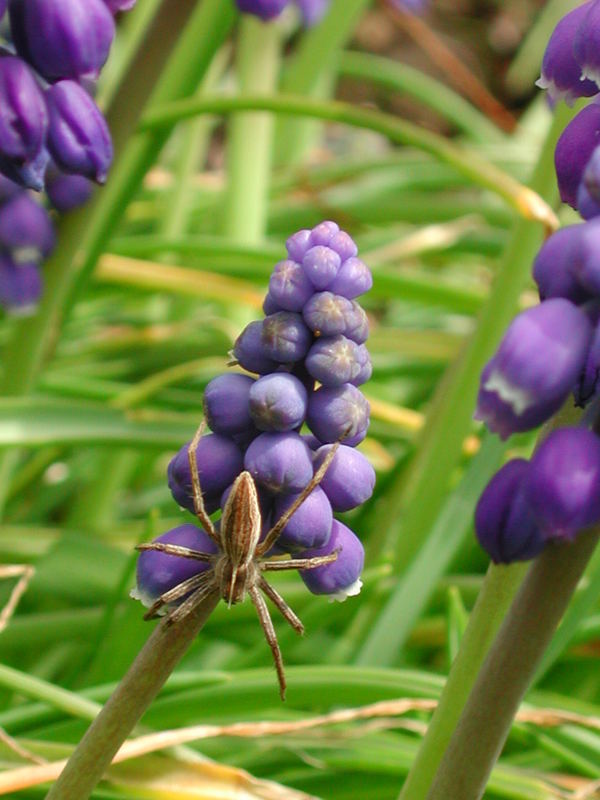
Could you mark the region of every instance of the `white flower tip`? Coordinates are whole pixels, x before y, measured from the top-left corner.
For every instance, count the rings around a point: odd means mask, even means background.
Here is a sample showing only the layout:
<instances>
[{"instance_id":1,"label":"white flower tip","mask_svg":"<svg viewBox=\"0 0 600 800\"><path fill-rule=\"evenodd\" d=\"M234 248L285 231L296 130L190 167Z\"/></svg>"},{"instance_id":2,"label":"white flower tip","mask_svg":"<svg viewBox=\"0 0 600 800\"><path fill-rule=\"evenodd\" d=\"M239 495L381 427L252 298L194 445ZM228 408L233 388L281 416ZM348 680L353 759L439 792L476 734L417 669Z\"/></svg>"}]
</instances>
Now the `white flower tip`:
<instances>
[{"instance_id":1,"label":"white flower tip","mask_svg":"<svg viewBox=\"0 0 600 800\"><path fill-rule=\"evenodd\" d=\"M363 584L360 578L358 578L350 585L328 596L329 602L344 602L349 597L355 596L359 594Z\"/></svg>"}]
</instances>

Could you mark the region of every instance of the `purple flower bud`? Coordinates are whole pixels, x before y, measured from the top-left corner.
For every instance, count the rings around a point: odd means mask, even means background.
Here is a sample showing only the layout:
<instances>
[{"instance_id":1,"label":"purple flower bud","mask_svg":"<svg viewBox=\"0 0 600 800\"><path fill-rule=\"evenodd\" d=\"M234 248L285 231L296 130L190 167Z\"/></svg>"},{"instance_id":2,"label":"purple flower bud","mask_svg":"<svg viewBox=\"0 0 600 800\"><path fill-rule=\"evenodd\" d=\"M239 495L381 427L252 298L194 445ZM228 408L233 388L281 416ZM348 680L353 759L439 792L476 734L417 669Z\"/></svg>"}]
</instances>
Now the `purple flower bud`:
<instances>
[{"instance_id":1,"label":"purple flower bud","mask_svg":"<svg viewBox=\"0 0 600 800\"><path fill-rule=\"evenodd\" d=\"M196 458L204 502L209 514L219 506L221 496L226 487L230 485L243 469L242 453L232 440L219 434L208 434L201 438L196 451ZM179 450L170 463L168 469L168 481L171 492L176 502L181 506L194 513L194 506L191 474L188 456L189 442Z\"/></svg>"},{"instance_id":2,"label":"purple flower bud","mask_svg":"<svg viewBox=\"0 0 600 800\"><path fill-rule=\"evenodd\" d=\"M22 59L6 55L0 55L0 171L8 177L23 186L38 190L42 189L45 170L49 158L45 145L48 128L48 114L43 94L31 70Z\"/></svg>"},{"instance_id":3,"label":"purple flower bud","mask_svg":"<svg viewBox=\"0 0 600 800\"><path fill-rule=\"evenodd\" d=\"M48 148L57 164L67 172L82 175L104 184L113 156L112 142L108 126L101 112L89 94L75 81L64 80L52 85L46 93L50 122L48 137Z\"/></svg>"},{"instance_id":4,"label":"purple flower bud","mask_svg":"<svg viewBox=\"0 0 600 800\"><path fill-rule=\"evenodd\" d=\"M345 335L358 344L362 344L367 340L369 333L369 322L365 311L356 301L352 300L350 310L346 317L346 326Z\"/></svg>"},{"instance_id":5,"label":"purple flower bud","mask_svg":"<svg viewBox=\"0 0 600 800\"><path fill-rule=\"evenodd\" d=\"M342 335L332 337L321 337L312 346L306 358L306 366L310 374L324 386L339 386L343 384L353 382L359 374L362 366L359 360L358 345L354 342Z\"/></svg>"},{"instance_id":6,"label":"purple flower bud","mask_svg":"<svg viewBox=\"0 0 600 800\"><path fill-rule=\"evenodd\" d=\"M136 0L104 0L112 14L116 14L120 12L130 11L136 4Z\"/></svg>"},{"instance_id":7,"label":"purple flower bud","mask_svg":"<svg viewBox=\"0 0 600 800\"><path fill-rule=\"evenodd\" d=\"M578 265L581 259L581 237L584 226L580 225L571 225L558 230L545 241L538 253L533 266L533 276L538 286L540 299L544 300L555 297L561 297L577 304L582 302L589 298L589 294L578 281L577 276Z\"/></svg>"},{"instance_id":8,"label":"purple flower bud","mask_svg":"<svg viewBox=\"0 0 600 800\"><path fill-rule=\"evenodd\" d=\"M263 321L253 321L246 326L235 342L232 352L233 356L242 367L250 372L261 374L269 373L276 370L279 365L268 356L262 342L262 333Z\"/></svg>"},{"instance_id":9,"label":"purple flower bud","mask_svg":"<svg viewBox=\"0 0 600 800\"><path fill-rule=\"evenodd\" d=\"M0 175L0 203L3 203L10 199L22 191L22 187L18 184L1 174Z\"/></svg>"},{"instance_id":10,"label":"purple flower bud","mask_svg":"<svg viewBox=\"0 0 600 800\"><path fill-rule=\"evenodd\" d=\"M372 288L373 282L371 272L364 262L359 259L354 257L350 257L343 262L335 278L328 287L329 291L347 298L352 299L368 291Z\"/></svg>"},{"instance_id":11,"label":"purple flower bud","mask_svg":"<svg viewBox=\"0 0 600 800\"><path fill-rule=\"evenodd\" d=\"M255 380L248 376L239 374L222 374L210 381L205 388L203 399L204 412L208 425L214 432L230 436L237 434L242 434L252 430L253 426L248 407L250 392Z\"/></svg>"},{"instance_id":12,"label":"purple flower bud","mask_svg":"<svg viewBox=\"0 0 600 800\"><path fill-rule=\"evenodd\" d=\"M49 199L55 209L62 213L66 213L85 204L92 195L93 185L89 179L79 175L71 175L56 171L50 176L47 175L46 184L46 191Z\"/></svg>"},{"instance_id":13,"label":"purple flower bud","mask_svg":"<svg viewBox=\"0 0 600 800\"><path fill-rule=\"evenodd\" d=\"M584 180L582 181L579 186L577 193L576 205L578 213L586 221L594 218L600 215L600 202L593 197L588 190Z\"/></svg>"},{"instance_id":14,"label":"purple flower bud","mask_svg":"<svg viewBox=\"0 0 600 800\"><path fill-rule=\"evenodd\" d=\"M566 127L558 140L555 151L555 165L561 200L576 209L578 188L583 178L584 172L594 150L600 141L600 104L593 102L581 110Z\"/></svg>"},{"instance_id":15,"label":"purple flower bud","mask_svg":"<svg viewBox=\"0 0 600 800\"><path fill-rule=\"evenodd\" d=\"M26 315L34 312L41 296L43 285L41 274L37 265L32 263L15 264L10 258L4 255L0 255L0 306L13 315Z\"/></svg>"},{"instance_id":16,"label":"purple flower bud","mask_svg":"<svg viewBox=\"0 0 600 800\"><path fill-rule=\"evenodd\" d=\"M249 445L244 458L244 468L248 470L257 483L272 492L277 494L298 493L308 484L313 475L313 470L310 450L299 434L291 432L282 433L262 433Z\"/></svg>"},{"instance_id":17,"label":"purple flower bud","mask_svg":"<svg viewBox=\"0 0 600 800\"><path fill-rule=\"evenodd\" d=\"M349 384L338 387L329 387L323 386L313 393L309 400L307 419L308 426L318 439L324 443L331 443L339 440L349 446L354 446L364 439L369 425L370 406L363 394L355 387Z\"/></svg>"},{"instance_id":18,"label":"purple flower bud","mask_svg":"<svg viewBox=\"0 0 600 800\"><path fill-rule=\"evenodd\" d=\"M301 437L305 442L311 451L315 452L323 445L313 434L309 433L307 434L301 434Z\"/></svg>"},{"instance_id":19,"label":"purple flower bud","mask_svg":"<svg viewBox=\"0 0 600 800\"><path fill-rule=\"evenodd\" d=\"M301 381L294 376L286 373L274 373L260 378L251 387L249 395L249 412L257 428L264 431L290 431L301 426L306 416L307 404L307 392Z\"/></svg>"},{"instance_id":20,"label":"purple flower bud","mask_svg":"<svg viewBox=\"0 0 600 800\"><path fill-rule=\"evenodd\" d=\"M348 319L352 317L353 309L350 301L346 298L327 291L314 294L303 308L303 316L306 323L311 330L319 335L332 336L345 333L348 325Z\"/></svg>"},{"instance_id":21,"label":"purple flower bud","mask_svg":"<svg viewBox=\"0 0 600 800\"><path fill-rule=\"evenodd\" d=\"M317 24L322 18L326 12L329 6L330 0L295 0L298 6L302 15L303 20L305 27L311 27Z\"/></svg>"},{"instance_id":22,"label":"purple flower bud","mask_svg":"<svg viewBox=\"0 0 600 800\"><path fill-rule=\"evenodd\" d=\"M12 259L16 263L38 262L49 255L55 246L55 236L53 226L46 210L25 192L21 192L0 207L0 247L10 252Z\"/></svg>"},{"instance_id":23,"label":"purple flower bud","mask_svg":"<svg viewBox=\"0 0 600 800\"><path fill-rule=\"evenodd\" d=\"M482 374L475 418L484 421L490 429L505 438L516 432L529 430L536 427L557 411L566 399L583 368L592 332L592 327L585 313L568 301L561 298L555 298L522 312L510 325L496 353L485 367Z\"/></svg>"},{"instance_id":24,"label":"purple flower bud","mask_svg":"<svg viewBox=\"0 0 600 800\"><path fill-rule=\"evenodd\" d=\"M596 201L600 201L600 147L596 147L591 156L584 171L583 178L583 183L588 191L589 195Z\"/></svg>"},{"instance_id":25,"label":"purple flower bud","mask_svg":"<svg viewBox=\"0 0 600 800\"><path fill-rule=\"evenodd\" d=\"M362 453L352 447L340 445L321 482L320 486L328 497L334 511L343 512L357 507L368 500L373 493L375 482L375 472L371 464ZM325 445L318 450L315 456L314 466L316 471L320 466L333 445Z\"/></svg>"},{"instance_id":26,"label":"purple flower bud","mask_svg":"<svg viewBox=\"0 0 600 800\"><path fill-rule=\"evenodd\" d=\"M316 487L303 502L284 528L278 541L281 546L294 550L324 546L328 543L331 532L333 517L332 507L325 493L320 487ZM275 507L274 521L278 520L297 498L298 494L284 495L276 500Z\"/></svg>"},{"instance_id":27,"label":"purple flower bud","mask_svg":"<svg viewBox=\"0 0 600 800\"><path fill-rule=\"evenodd\" d=\"M358 374L351 382L354 386L359 386L365 383L371 378L373 370L372 364L369 352L366 346L363 344L358 346L357 351L357 358L360 368Z\"/></svg>"},{"instance_id":28,"label":"purple flower bud","mask_svg":"<svg viewBox=\"0 0 600 800\"><path fill-rule=\"evenodd\" d=\"M284 309L277 303L271 294L268 291L263 302L262 307L265 316L268 316Z\"/></svg>"},{"instance_id":29,"label":"purple flower bud","mask_svg":"<svg viewBox=\"0 0 600 800\"><path fill-rule=\"evenodd\" d=\"M311 231L307 229L301 229L286 240L286 248L290 259L297 262L302 262L303 258L307 251L311 246L310 241Z\"/></svg>"},{"instance_id":30,"label":"purple flower bud","mask_svg":"<svg viewBox=\"0 0 600 800\"><path fill-rule=\"evenodd\" d=\"M600 222L592 221L577 227L580 229L579 238L578 258L573 263L573 267L576 277L582 288L593 295L597 295L600 290Z\"/></svg>"},{"instance_id":31,"label":"purple flower bud","mask_svg":"<svg viewBox=\"0 0 600 800\"><path fill-rule=\"evenodd\" d=\"M164 593L174 588L184 581L210 568L210 564L196 560L168 554L155 550L145 550L140 553L137 564L137 585L130 593L133 598L141 601L148 608ZM177 527L154 539L154 542L181 546L207 553L217 553L217 546L204 530L188 523ZM178 602L182 602L183 596Z\"/></svg>"},{"instance_id":32,"label":"purple flower bud","mask_svg":"<svg viewBox=\"0 0 600 800\"><path fill-rule=\"evenodd\" d=\"M586 3L565 15L557 24L550 38L543 57L541 76L536 85L543 89L547 89L553 103L563 99L570 105L579 97L586 97L593 96L598 92L598 88L593 81L582 79L582 70L581 63L574 53L574 46L578 38L577 34L592 3Z\"/></svg>"},{"instance_id":33,"label":"purple flower bud","mask_svg":"<svg viewBox=\"0 0 600 800\"><path fill-rule=\"evenodd\" d=\"M266 357L276 362L283 363L291 363L301 360L306 355L312 342L312 335L303 320L301 315L293 312L282 311L271 315L265 318L262 323L261 338L261 344Z\"/></svg>"},{"instance_id":34,"label":"purple flower bud","mask_svg":"<svg viewBox=\"0 0 600 800\"><path fill-rule=\"evenodd\" d=\"M599 91L598 84L600 77L600 58L598 52L600 45L600 8L597 2L588 2L577 8L561 20L562 24L571 16L575 17L572 27L571 40L572 58L581 72L580 83L585 85L585 90L574 96L591 96ZM574 12L579 12L578 16Z\"/></svg>"},{"instance_id":35,"label":"purple flower bud","mask_svg":"<svg viewBox=\"0 0 600 800\"><path fill-rule=\"evenodd\" d=\"M269 281L269 295L276 304L282 309L300 312L304 306L314 293L314 288L302 267L299 263L288 259L278 263L275 267Z\"/></svg>"},{"instance_id":36,"label":"purple flower bud","mask_svg":"<svg viewBox=\"0 0 600 800\"><path fill-rule=\"evenodd\" d=\"M85 77L96 79L107 58L115 33L115 26L112 14L103 0L9 0L10 23L14 42L19 54L33 65L42 76L51 81L67 78L76 80Z\"/></svg>"},{"instance_id":37,"label":"purple flower bud","mask_svg":"<svg viewBox=\"0 0 600 800\"><path fill-rule=\"evenodd\" d=\"M564 428L553 431L542 443L532 458L524 485L526 499L544 535L548 538L574 538L579 531L600 521L600 441L594 433L584 428Z\"/></svg>"},{"instance_id":38,"label":"purple flower bud","mask_svg":"<svg viewBox=\"0 0 600 800\"><path fill-rule=\"evenodd\" d=\"M329 247L338 253L342 262L357 255L358 249L352 238L345 232L340 230L332 236L328 244Z\"/></svg>"},{"instance_id":39,"label":"purple flower bud","mask_svg":"<svg viewBox=\"0 0 600 800\"><path fill-rule=\"evenodd\" d=\"M311 569L299 571L300 576L310 591L314 594L325 594L336 600L343 601L348 597L357 595L360 591L362 584L360 577L364 564L364 549L358 537L347 527L334 518L329 541L325 546L304 551L297 556L303 558L310 558L328 555L337 551L337 558L335 562Z\"/></svg>"},{"instance_id":40,"label":"purple flower bud","mask_svg":"<svg viewBox=\"0 0 600 800\"><path fill-rule=\"evenodd\" d=\"M592 321L594 325L594 331L588 351L584 367L580 375L577 383L574 389L575 404L579 407L584 408L596 394L598 386L598 381L600 377L600 320L597 308L596 312L593 316Z\"/></svg>"},{"instance_id":41,"label":"purple flower bud","mask_svg":"<svg viewBox=\"0 0 600 800\"><path fill-rule=\"evenodd\" d=\"M310 248L306 253L302 261L302 265L306 274L314 287L318 290L322 290L328 288L335 278L341 266L341 260L337 252L325 246L317 245ZM314 231L311 235L312 240Z\"/></svg>"},{"instance_id":42,"label":"purple flower bud","mask_svg":"<svg viewBox=\"0 0 600 800\"><path fill-rule=\"evenodd\" d=\"M235 0L240 11L257 16L265 21L273 19L279 15L287 5L290 0Z\"/></svg>"},{"instance_id":43,"label":"purple flower bud","mask_svg":"<svg viewBox=\"0 0 600 800\"><path fill-rule=\"evenodd\" d=\"M332 221L324 221L313 228L310 233L309 244L310 248L318 246L328 247L331 240L340 230L338 224Z\"/></svg>"},{"instance_id":44,"label":"purple flower bud","mask_svg":"<svg viewBox=\"0 0 600 800\"><path fill-rule=\"evenodd\" d=\"M523 485L530 468L530 463L523 459L513 459L502 467L492 478L482 493L475 512L475 530L479 543L495 563L506 563L528 560L538 555L544 548L546 541L526 501L523 489Z\"/></svg>"}]
</instances>

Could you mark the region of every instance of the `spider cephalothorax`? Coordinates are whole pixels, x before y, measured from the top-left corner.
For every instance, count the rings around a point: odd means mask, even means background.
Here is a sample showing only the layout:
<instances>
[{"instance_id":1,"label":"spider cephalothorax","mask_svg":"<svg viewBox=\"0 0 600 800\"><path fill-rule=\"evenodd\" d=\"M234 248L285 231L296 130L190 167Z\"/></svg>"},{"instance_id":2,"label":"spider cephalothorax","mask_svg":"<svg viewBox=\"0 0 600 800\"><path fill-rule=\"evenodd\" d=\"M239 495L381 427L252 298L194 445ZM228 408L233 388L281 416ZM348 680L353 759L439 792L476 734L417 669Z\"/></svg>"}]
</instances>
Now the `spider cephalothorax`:
<instances>
[{"instance_id":1,"label":"spider cephalothorax","mask_svg":"<svg viewBox=\"0 0 600 800\"><path fill-rule=\"evenodd\" d=\"M218 530L205 510L196 460L196 450L204 429L202 424L188 448L195 513L204 529L217 547L216 554L181 546L156 542L137 545L140 551L154 550L210 564L209 568L183 581L161 595L150 607L144 618L153 618L164 606L179 602L169 613L166 619L167 625L179 622L210 595L218 594L229 606L243 601L248 594L255 607L267 641L272 651L280 686L281 697L284 698L286 685L282 658L272 621L262 593L269 598L297 633L305 632L302 623L278 592L266 581L263 572L295 569L308 570L331 563L337 559L337 551L327 555L308 558L273 559L268 555L293 514L321 481L334 457L338 445L333 445L312 479L261 540L262 521L255 482L248 471L243 471L236 479L225 504Z\"/></svg>"}]
</instances>

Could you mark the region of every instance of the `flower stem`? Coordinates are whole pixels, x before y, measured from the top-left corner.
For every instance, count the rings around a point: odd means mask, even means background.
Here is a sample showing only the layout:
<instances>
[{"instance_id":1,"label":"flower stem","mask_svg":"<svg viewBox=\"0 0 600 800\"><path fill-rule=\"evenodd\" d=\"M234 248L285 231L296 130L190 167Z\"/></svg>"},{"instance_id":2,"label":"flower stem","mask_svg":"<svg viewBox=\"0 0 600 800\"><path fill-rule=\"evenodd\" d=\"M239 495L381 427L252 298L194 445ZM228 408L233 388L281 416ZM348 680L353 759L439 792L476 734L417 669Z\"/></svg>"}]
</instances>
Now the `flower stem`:
<instances>
[{"instance_id":1,"label":"flower stem","mask_svg":"<svg viewBox=\"0 0 600 800\"><path fill-rule=\"evenodd\" d=\"M182 621L170 626L164 621L156 628L115 690L69 759L63 771L47 795L46 800L87 800L120 747L142 716L211 614L219 599L215 592Z\"/></svg>"},{"instance_id":2,"label":"flower stem","mask_svg":"<svg viewBox=\"0 0 600 800\"><path fill-rule=\"evenodd\" d=\"M521 586L488 654L439 767L426 800L446 800L451 797L463 800L479 800L483 795L488 778L505 742L515 715L540 661L583 573L600 537L600 529L580 534L575 543L553 544L534 562Z\"/></svg>"}]
</instances>

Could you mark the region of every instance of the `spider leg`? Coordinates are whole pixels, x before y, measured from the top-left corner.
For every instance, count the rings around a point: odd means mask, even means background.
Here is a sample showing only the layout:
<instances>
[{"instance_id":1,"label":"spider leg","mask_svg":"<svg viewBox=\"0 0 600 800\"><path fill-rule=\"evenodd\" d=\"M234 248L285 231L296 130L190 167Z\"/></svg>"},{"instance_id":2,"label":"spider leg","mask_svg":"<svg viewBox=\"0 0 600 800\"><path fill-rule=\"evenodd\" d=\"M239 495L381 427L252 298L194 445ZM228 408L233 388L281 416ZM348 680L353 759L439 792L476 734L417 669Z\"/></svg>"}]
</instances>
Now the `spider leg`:
<instances>
[{"instance_id":1,"label":"spider leg","mask_svg":"<svg viewBox=\"0 0 600 800\"><path fill-rule=\"evenodd\" d=\"M300 634L304 634L304 627L301 621L279 593L261 576L258 582L259 588L266 594L295 631Z\"/></svg>"},{"instance_id":2,"label":"spider leg","mask_svg":"<svg viewBox=\"0 0 600 800\"><path fill-rule=\"evenodd\" d=\"M198 466L196 456L196 450L202 436L206 427L205 421L203 419L188 448L188 459L191 473L194 509L196 515L205 530L217 545L221 546L221 542L220 537L205 509L199 476Z\"/></svg>"},{"instance_id":3,"label":"spider leg","mask_svg":"<svg viewBox=\"0 0 600 800\"><path fill-rule=\"evenodd\" d=\"M279 519L268 532L263 540L258 546L256 550L257 556L261 556L268 552L276 542L280 535L283 529L287 524L292 516L312 491L319 485L331 463L340 444L339 442L335 442L311 480L288 509L282 515Z\"/></svg>"},{"instance_id":4,"label":"spider leg","mask_svg":"<svg viewBox=\"0 0 600 800\"><path fill-rule=\"evenodd\" d=\"M337 550L328 555L303 559L289 559L278 561L264 561L259 564L261 571L277 571L295 569L311 569L331 563L337 560L338 552Z\"/></svg>"},{"instance_id":5,"label":"spider leg","mask_svg":"<svg viewBox=\"0 0 600 800\"><path fill-rule=\"evenodd\" d=\"M169 554L199 561L206 563L210 563L215 559L215 554L211 554L189 548L184 546L168 544L157 542L151 543L144 543L136 545L135 549L140 551L155 550Z\"/></svg>"},{"instance_id":6,"label":"spider leg","mask_svg":"<svg viewBox=\"0 0 600 800\"><path fill-rule=\"evenodd\" d=\"M256 586L252 586L248 589L248 593L257 611L260 623L268 643L271 649L279 682L281 700L285 699L286 682L285 677L283 662L274 627L266 604L262 596Z\"/></svg>"},{"instance_id":7,"label":"spider leg","mask_svg":"<svg viewBox=\"0 0 600 800\"><path fill-rule=\"evenodd\" d=\"M190 591L198 588L214 577L211 570L193 576L183 581L168 591L162 594L149 608L144 617L145 621L157 616L157 612L165 605L179 599Z\"/></svg>"},{"instance_id":8,"label":"spider leg","mask_svg":"<svg viewBox=\"0 0 600 800\"><path fill-rule=\"evenodd\" d=\"M171 612L166 618L166 624L170 626L180 621L191 612L206 598L217 590L217 583L212 579L198 589L180 605Z\"/></svg>"}]
</instances>

